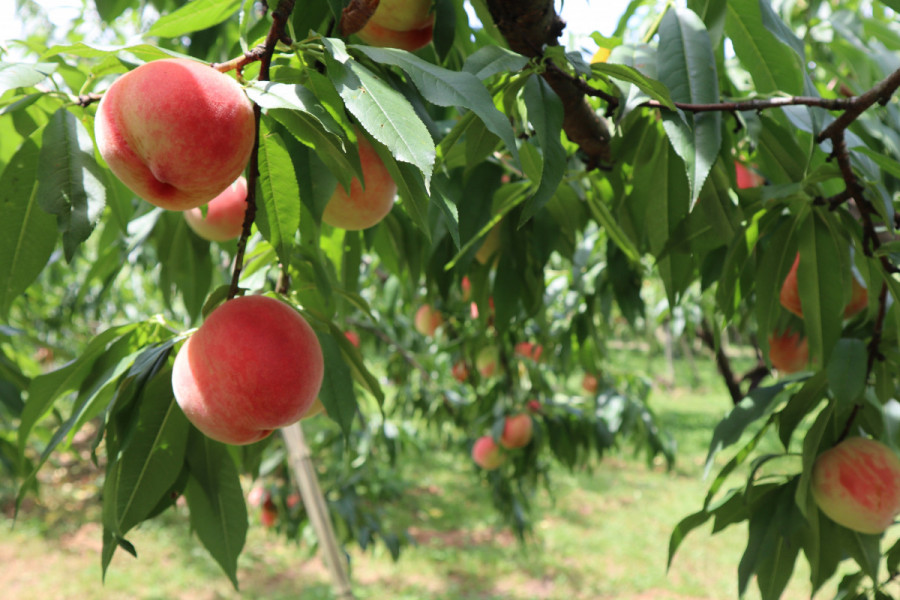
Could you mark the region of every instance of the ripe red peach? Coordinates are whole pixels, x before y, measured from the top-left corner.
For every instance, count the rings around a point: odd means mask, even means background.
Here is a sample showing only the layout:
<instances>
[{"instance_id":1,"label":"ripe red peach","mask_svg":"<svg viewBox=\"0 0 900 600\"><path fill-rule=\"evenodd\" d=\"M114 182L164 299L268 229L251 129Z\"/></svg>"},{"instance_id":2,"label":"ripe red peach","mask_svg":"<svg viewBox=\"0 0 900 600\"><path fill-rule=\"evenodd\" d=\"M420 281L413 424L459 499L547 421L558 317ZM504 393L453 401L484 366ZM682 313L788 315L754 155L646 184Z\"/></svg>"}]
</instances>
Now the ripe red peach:
<instances>
[{"instance_id":1,"label":"ripe red peach","mask_svg":"<svg viewBox=\"0 0 900 600\"><path fill-rule=\"evenodd\" d=\"M486 470L493 470L501 466L506 461L506 456L491 436L482 436L476 440L472 448L472 456L473 460L477 465Z\"/></svg>"},{"instance_id":2,"label":"ripe red peach","mask_svg":"<svg viewBox=\"0 0 900 600\"><path fill-rule=\"evenodd\" d=\"M201 208L194 208L184 212L184 217L188 225L199 237L212 241L226 241L240 237L247 206L247 179L241 175L236 181L208 203L206 217L203 216Z\"/></svg>"},{"instance_id":3,"label":"ripe red peach","mask_svg":"<svg viewBox=\"0 0 900 600\"><path fill-rule=\"evenodd\" d=\"M433 307L429 304L423 304L416 312L414 318L414 327L420 334L430 337L434 335L436 330L443 324L443 316L441 312Z\"/></svg>"},{"instance_id":4,"label":"ripe red peach","mask_svg":"<svg viewBox=\"0 0 900 600\"><path fill-rule=\"evenodd\" d=\"M542 345L527 341L523 341L516 344L514 351L516 355L526 358L528 358L536 362L540 360L543 349Z\"/></svg>"},{"instance_id":5,"label":"ripe red peach","mask_svg":"<svg viewBox=\"0 0 900 600\"><path fill-rule=\"evenodd\" d=\"M344 335L346 338L354 347L359 348L360 346L360 339L358 334L354 331L346 331Z\"/></svg>"},{"instance_id":6,"label":"ripe red peach","mask_svg":"<svg viewBox=\"0 0 900 600\"><path fill-rule=\"evenodd\" d=\"M323 213L322 220L330 226L347 230L362 230L373 226L382 220L391 210L397 191L397 187L377 153L365 137L358 132L358 150L365 187L360 182L358 178L352 178L349 195L342 185L338 184Z\"/></svg>"},{"instance_id":7,"label":"ripe red peach","mask_svg":"<svg viewBox=\"0 0 900 600\"><path fill-rule=\"evenodd\" d=\"M594 374L586 373L582 379L582 389L586 392L590 394L596 393L599 386L599 382L598 378Z\"/></svg>"},{"instance_id":8,"label":"ripe red peach","mask_svg":"<svg viewBox=\"0 0 900 600\"><path fill-rule=\"evenodd\" d=\"M755 171L738 162L735 162L736 180L737 187L740 189L745 189L758 187L764 185L765 181L765 178Z\"/></svg>"},{"instance_id":9,"label":"ripe red peach","mask_svg":"<svg viewBox=\"0 0 900 600\"><path fill-rule=\"evenodd\" d=\"M114 174L138 196L155 205L170 210L187 210L209 202L236 180L248 162L255 141L255 120L252 105L236 80L202 63L187 59L163 59L144 64L117 79L106 92L98 107L95 120L95 136L99 152Z\"/></svg>"},{"instance_id":10,"label":"ripe red peach","mask_svg":"<svg viewBox=\"0 0 900 600\"><path fill-rule=\"evenodd\" d=\"M404 50L413 51L425 46L432 40L434 15L431 11L433 0L381 0L374 13L358 35L366 43L374 46L399 48Z\"/></svg>"},{"instance_id":11,"label":"ripe red peach","mask_svg":"<svg viewBox=\"0 0 900 600\"><path fill-rule=\"evenodd\" d=\"M806 368L809 361L809 355L808 340L799 333L786 330L784 332L770 334L768 339L769 345L769 357L772 364L779 372L787 374L798 372Z\"/></svg>"},{"instance_id":12,"label":"ripe red peach","mask_svg":"<svg viewBox=\"0 0 900 600\"><path fill-rule=\"evenodd\" d=\"M370 20L364 28L356 34L367 44L371 46L402 49L411 52L423 48L433 40L433 21L420 28L407 31L398 31L386 28L376 24Z\"/></svg>"},{"instance_id":13,"label":"ripe red peach","mask_svg":"<svg viewBox=\"0 0 900 600\"><path fill-rule=\"evenodd\" d=\"M268 498L261 507L260 514L260 520L263 526L267 528L274 527L278 519L278 511L277 507L271 498Z\"/></svg>"},{"instance_id":14,"label":"ripe red peach","mask_svg":"<svg viewBox=\"0 0 900 600\"><path fill-rule=\"evenodd\" d=\"M464 361L460 360L454 364L451 370L452 375L458 382L462 383L466 382L469 376L469 371L467 366Z\"/></svg>"},{"instance_id":15,"label":"ripe red peach","mask_svg":"<svg viewBox=\"0 0 900 600\"><path fill-rule=\"evenodd\" d=\"M500 440L500 444L507 449L512 449L524 447L531 441L533 433L533 423L531 417L527 414L523 413L505 418L504 427Z\"/></svg>"},{"instance_id":16,"label":"ripe red peach","mask_svg":"<svg viewBox=\"0 0 900 600\"><path fill-rule=\"evenodd\" d=\"M811 489L813 497L820 510L833 521L855 531L871 534L880 534L894 522L894 518L900 511L900 459L890 447L878 441L861 437L851 437L819 455L813 466L811 481Z\"/></svg>"},{"instance_id":17,"label":"ripe red peach","mask_svg":"<svg viewBox=\"0 0 900 600\"><path fill-rule=\"evenodd\" d=\"M213 311L199 328L183 345L175 358L172 380L175 398L190 422L210 438L229 444L249 444L263 439L276 429L298 421L316 400L323 379L324 363L321 348L313 329L295 309L284 302L264 296L246 296L227 301Z\"/></svg>"},{"instance_id":18,"label":"ripe red peach","mask_svg":"<svg viewBox=\"0 0 900 600\"><path fill-rule=\"evenodd\" d=\"M802 318L803 314L799 293L799 288L797 278L800 256L798 252L790 270L782 285L779 298L783 307L789 311ZM851 286L851 299L844 308L843 316L846 320L866 308L868 301L867 289L862 286L854 274Z\"/></svg>"}]
</instances>

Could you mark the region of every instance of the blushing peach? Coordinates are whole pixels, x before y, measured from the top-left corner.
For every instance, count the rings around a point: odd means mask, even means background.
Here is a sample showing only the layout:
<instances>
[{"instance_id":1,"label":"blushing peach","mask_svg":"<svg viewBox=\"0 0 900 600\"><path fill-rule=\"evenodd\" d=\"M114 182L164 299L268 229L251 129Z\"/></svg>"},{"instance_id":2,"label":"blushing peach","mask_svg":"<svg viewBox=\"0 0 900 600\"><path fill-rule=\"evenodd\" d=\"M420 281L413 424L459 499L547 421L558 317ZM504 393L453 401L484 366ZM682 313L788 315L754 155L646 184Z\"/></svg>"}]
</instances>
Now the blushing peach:
<instances>
[{"instance_id":1,"label":"blushing peach","mask_svg":"<svg viewBox=\"0 0 900 600\"><path fill-rule=\"evenodd\" d=\"M476 356L476 368L483 377L487 378L491 377L497 372L499 361L499 352L497 348L492 346L488 346L481 349Z\"/></svg>"},{"instance_id":2,"label":"blushing peach","mask_svg":"<svg viewBox=\"0 0 900 600\"><path fill-rule=\"evenodd\" d=\"M419 29L433 22L434 16L431 10L432 0L380 0L379 4L369 22L394 31L407 31Z\"/></svg>"},{"instance_id":3,"label":"blushing peach","mask_svg":"<svg viewBox=\"0 0 900 600\"><path fill-rule=\"evenodd\" d=\"M586 392L590 394L596 393L599 386L599 382L598 378L594 374L586 373L582 379L582 389Z\"/></svg>"},{"instance_id":4,"label":"blushing peach","mask_svg":"<svg viewBox=\"0 0 900 600\"><path fill-rule=\"evenodd\" d=\"M469 369L464 361L460 360L454 364L451 370L452 375L458 382L462 383L466 382L469 376Z\"/></svg>"},{"instance_id":5,"label":"blushing peach","mask_svg":"<svg viewBox=\"0 0 900 600\"><path fill-rule=\"evenodd\" d=\"M735 162L736 182L738 189L744 189L753 188L761 186L765 184L765 178L757 172L738 162Z\"/></svg>"},{"instance_id":6,"label":"blushing peach","mask_svg":"<svg viewBox=\"0 0 900 600\"><path fill-rule=\"evenodd\" d=\"M433 23L429 22L420 28L404 31L393 30L374 23L370 20L363 29L357 33L361 40L371 46L380 47L395 48L412 52L427 46L433 40Z\"/></svg>"},{"instance_id":7,"label":"blushing peach","mask_svg":"<svg viewBox=\"0 0 900 600\"><path fill-rule=\"evenodd\" d=\"M527 414L523 413L514 416L506 417L503 432L500 438L500 444L507 449L512 449L524 447L531 441L533 433L533 423L531 417Z\"/></svg>"},{"instance_id":8,"label":"blushing peach","mask_svg":"<svg viewBox=\"0 0 900 600\"><path fill-rule=\"evenodd\" d=\"M429 304L423 304L416 312L414 318L414 328L421 334L430 337L434 335L436 330L443 324L443 316L441 312L433 307Z\"/></svg>"},{"instance_id":9,"label":"blushing peach","mask_svg":"<svg viewBox=\"0 0 900 600\"><path fill-rule=\"evenodd\" d=\"M263 439L276 429L298 421L316 400L323 379L324 363L320 345L312 328L294 308L279 300L262 296L247 296L228 301L214 310L200 327L184 344L176 356L172 377L175 398L189 420L206 436L228 444L249 444Z\"/></svg>"},{"instance_id":10,"label":"blushing peach","mask_svg":"<svg viewBox=\"0 0 900 600\"><path fill-rule=\"evenodd\" d=\"M349 195L342 185L338 185L325 208L322 219L328 225L347 230L362 230L373 226L382 220L391 210L397 191L396 185L375 150L364 136L358 133L358 148L365 188L357 178L352 178Z\"/></svg>"},{"instance_id":11,"label":"blushing peach","mask_svg":"<svg viewBox=\"0 0 900 600\"><path fill-rule=\"evenodd\" d=\"M537 363L540 359L543 349L542 345L527 341L523 341L516 344L514 351L516 355L533 360Z\"/></svg>"},{"instance_id":12,"label":"blushing peach","mask_svg":"<svg viewBox=\"0 0 900 600\"><path fill-rule=\"evenodd\" d=\"M476 440L472 448L472 456L473 460L477 465L486 470L493 470L501 466L506 461L506 456L491 436L482 436Z\"/></svg>"},{"instance_id":13,"label":"blushing peach","mask_svg":"<svg viewBox=\"0 0 900 600\"><path fill-rule=\"evenodd\" d=\"M800 256L798 252L790 270L782 285L779 298L781 303L784 308L802 318L803 314L800 298L797 278ZM867 289L859 282L855 275L852 276L851 299L844 308L843 318L848 319L867 307L868 301Z\"/></svg>"},{"instance_id":14,"label":"blushing peach","mask_svg":"<svg viewBox=\"0 0 900 600\"><path fill-rule=\"evenodd\" d=\"M851 437L819 455L813 466L811 481L812 495L820 510L833 521L855 531L870 534L879 534L892 524L896 515L900 512L900 459L890 447L878 441L861 437Z\"/></svg>"},{"instance_id":15,"label":"blushing peach","mask_svg":"<svg viewBox=\"0 0 900 600\"><path fill-rule=\"evenodd\" d=\"M199 237L212 241L226 241L240 237L247 206L247 179L241 175L234 183L208 203L205 218L200 207L184 211L184 217L188 225Z\"/></svg>"},{"instance_id":16,"label":"blushing peach","mask_svg":"<svg viewBox=\"0 0 900 600\"><path fill-rule=\"evenodd\" d=\"M236 80L204 64L188 59L164 59L147 63L120 77L109 87L99 105L95 120L95 134L98 150L114 174L138 196L157 206L171 210L187 210L209 202L236 180L248 162L255 141L255 121L252 105Z\"/></svg>"},{"instance_id":17,"label":"blushing peach","mask_svg":"<svg viewBox=\"0 0 900 600\"><path fill-rule=\"evenodd\" d=\"M769 335L769 357L772 364L779 372L787 374L799 372L807 367L809 360L808 340L799 333L787 331L780 333L774 333Z\"/></svg>"}]
</instances>

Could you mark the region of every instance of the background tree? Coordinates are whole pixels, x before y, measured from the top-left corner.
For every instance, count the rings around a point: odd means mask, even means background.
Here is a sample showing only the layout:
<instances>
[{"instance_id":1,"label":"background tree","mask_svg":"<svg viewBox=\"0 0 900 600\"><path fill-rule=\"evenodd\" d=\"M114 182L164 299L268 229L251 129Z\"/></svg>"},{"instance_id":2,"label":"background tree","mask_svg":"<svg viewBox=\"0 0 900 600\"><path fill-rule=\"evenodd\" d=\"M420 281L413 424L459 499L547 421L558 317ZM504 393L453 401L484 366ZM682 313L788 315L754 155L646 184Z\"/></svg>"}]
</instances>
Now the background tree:
<instances>
[{"instance_id":1,"label":"background tree","mask_svg":"<svg viewBox=\"0 0 900 600\"><path fill-rule=\"evenodd\" d=\"M238 473L276 472L286 460L276 437L238 448L208 439L183 417L171 388L174 352L223 300L263 292L293 303L316 332L326 367L319 398L335 429L324 429L313 447L338 531L345 541L382 542L397 556L404 538L379 513L399 492L390 470L415 441L391 421L405 414L425 415L451 452L475 455L498 509L523 538L529 527L529 499L547 479L547 461L574 466L626 440L671 464L675 451L646 403L650 383L638 374L609 371L609 340L624 330L698 335L709 346L736 406L711 434L708 468L726 447L731 457L715 475L708 494L671 534L670 560L689 531L712 519L716 530L747 520L747 547L737 570L741 594L755 576L763 598L778 598L801 552L809 564L814 592L847 560L854 565L839 586L843 597L885 597L900 563L900 544L889 545L882 532L860 531L815 500L832 495L814 469L817 456L855 436L872 437L897 452L898 270L895 204L900 180L898 106L900 31L893 1L789 1L631 2L612 37L593 36L601 50L591 64L557 44L566 27L547 0L471 2L477 24L460 1L437 0L405 25L382 21L375 2L281 2L95 0L107 47L85 36L89 18L59 41L38 25L25 40L8 44L0 72L0 312L9 324L0 329L0 455L4 469L20 479L19 501L34 488L39 467L80 430L93 433L93 458L105 467L103 569L118 547L134 553L127 533L186 497L197 536L234 582L248 518ZM116 177L95 122L114 81L145 62L193 58L239 82L253 105L253 147L247 167L246 217L239 240L210 243L194 233L181 214L142 201ZM898 497L895 467L861 458L854 471L874 470L855 494L873 494L894 520ZM352 224L361 208L334 211L334 197L352 195L361 175L368 193L398 200L379 221ZM154 144L187 132L198 152L231 150L196 123L155 132ZM746 375L733 372L725 341L753 343L760 363ZM195 105L172 106L148 92L136 99L172 119ZM528 414L533 437L521 448L506 424ZM781 442L778 452L759 453L758 442L772 430ZM564 392L570 373L585 375L583 396ZM181 167L197 152L162 153ZM379 185L370 169L380 162L390 178ZM382 0L399 14L416 7ZM416 316L426 303L441 319ZM188 175L219 175L196 165Z\"/></svg>"}]
</instances>

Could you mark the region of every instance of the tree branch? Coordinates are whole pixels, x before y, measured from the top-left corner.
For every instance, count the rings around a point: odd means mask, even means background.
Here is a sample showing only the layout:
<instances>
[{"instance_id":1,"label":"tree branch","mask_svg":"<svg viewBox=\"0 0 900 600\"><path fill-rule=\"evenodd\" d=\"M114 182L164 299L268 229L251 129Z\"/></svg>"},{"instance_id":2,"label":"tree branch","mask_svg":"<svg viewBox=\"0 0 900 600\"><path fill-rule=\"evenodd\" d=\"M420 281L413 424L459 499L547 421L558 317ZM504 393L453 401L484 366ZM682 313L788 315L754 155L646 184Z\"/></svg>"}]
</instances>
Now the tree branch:
<instances>
[{"instance_id":1,"label":"tree branch","mask_svg":"<svg viewBox=\"0 0 900 600\"><path fill-rule=\"evenodd\" d=\"M228 298L233 299L239 292L238 284L243 266L244 256L256 212L256 190L259 177L259 142L261 111L260 106L254 103L255 129L255 140L250 159L248 174L248 184L247 207L242 227L242 232L238 244ZM273 21L259 55L260 66L259 81L269 81L271 60L278 42L283 40L288 44L292 43L286 32L286 24L294 5L294 0L281 0L272 15ZM240 71L244 63L239 66L232 66ZM246 54L244 58L252 54L255 50ZM228 61L228 65L235 61Z\"/></svg>"},{"instance_id":2,"label":"tree branch","mask_svg":"<svg viewBox=\"0 0 900 600\"><path fill-rule=\"evenodd\" d=\"M559 46L558 38L566 25L556 14L552 0L487 0L488 8L496 25L512 50L530 58L541 58L544 46ZM542 76L561 100L564 110L563 128L568 138L579 146L586 157L585 161L589 170L604 166L610 162L610 133L605 123L587 102L584 90L565 73L553 67L547 67Z\"/></svg>"}]
</instances>

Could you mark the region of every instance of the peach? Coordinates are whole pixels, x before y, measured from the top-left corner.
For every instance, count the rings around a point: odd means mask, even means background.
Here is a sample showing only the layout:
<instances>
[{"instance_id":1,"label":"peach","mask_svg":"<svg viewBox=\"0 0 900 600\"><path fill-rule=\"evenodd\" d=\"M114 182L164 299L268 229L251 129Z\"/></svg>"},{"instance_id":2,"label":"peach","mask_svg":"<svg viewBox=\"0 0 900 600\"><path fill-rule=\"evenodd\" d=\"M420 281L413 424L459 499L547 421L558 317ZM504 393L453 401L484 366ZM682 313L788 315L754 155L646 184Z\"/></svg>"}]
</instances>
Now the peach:
<instances>
[{"instance_id":1,"label":"peach","mask_svg":"<svg viewBox=\"0 0 900 600\"><path fill-rule=\"evenodd\" d=\"M542 411L542 406L539 400L532 399L528 401L527 406L529 411L533 413L538 413Z\"/></svg>"},{"instance_id":2,"label":"peach","mask_svg":"<svg viewBox=\"0 0 900 600\"><path fill-rule=\"evenodd\" d=\"M501 449L491 436L482 436L475 441L471 452L473 460L477 465L486 470L493 470L499 467L505 462L506 458Z\"/></svg>"},{"instance_id":3,"label":"peach","mask_svg":"<svg viewBox=\"0 0 900 600\"><path fill-rule=\"evenodd\" d=\"M769 357L773 367L782 373L788 374L797 372L805 369L809 361L809 355L808 340L799 333L787 331L780 333L774 333L769 335Z\"/></svg>"},{"instance_id":4,"label":"peach","mask_svg":"<svg viewBox=\"0 0 900 600\"><path fill-rule=\"evenodd\" d=\"M461 283L461 289L462 297L463 301L469 301L471 297L471 282L468 276L463 276Z\"/></svg>"},{"instance_id":5,"label":"peach","mask_svg":"<svg viewBox=\"0 0 900 600\"><path fill-rule=\"evenodd\" d=\"M301 501L301 497L299 493L295 492L290 494L286 497L285 502L287 508L292 509L298 506Z\"/></svg>"},{"instance_id":6,"label":"peach","mask_svg":"<svg viewBox=\"0 0 900 600\"><path fill-rule=\"evenodd\" d=\"M338 184L323 213L322 220L329 225L346 230L362 230L373 226L382 220L391 210L397 191L396 185L374 149L365 137L358 132L358 149L365 186L356 178L352 178L349 195L342 185Z\"/></svg>"},{"instance_id":7,"label":"peach","mask_svg":"<svg viewBox=\"0 0 900 600\"><path fill-rule=\"evenodd\" d=\"M488 378L493 376L497 371L499 359L499 353L497 347L489 346L481 349L476 356L476 368L482 376Z\"/></svg>"},{"instance_id":8,"label":"peach","mask_svg":"<svg viewBox=\"0 0 900 600\"><path fill-rule=\"evenodd\" d=\"M852 283L851 298L844 310L843 315L845 319L849 319L867 307L868 303L868 296L867 289L861 285L861 284L854 275Z\"/></svg>"},{"instance_id":9,"label":"peach","mask_svg":"<svg viewBox=\"0 0 900 600\"><path fill-rule=\"evenodd\" d=\"M361 40L371 46L395 48L412 52L428 45L433 40L433 23L429 22L421 28L404 31L398 31L383 27L374 23L370 20L364 28L357 33Z\"/></svg>"},{"instance_id":10,"label":"peach","mask_svg":"<svg viewBox=\"0 0 900 600\"><path fill-rule=\"evenodd\" d=\"M527 341L516 343L515 350L516 355L526 358L528 358L536 362L540 360L543 349L542 345Z\"/></svg>"},{"instance_id":11,"label":"peach","mask_svg":"<svg viewBox=\"0 0 900 600\"><path fill-rule=\"evenodd\" d=\"M588 373L583 376L581 385L583 390L589 394L593 394L597 392L599 385L599 381L597 377L592 374Z\"/></svg>"},{"instance_id":12,"label":"peach","mask_svg":"<svg viewBox=\"0 0 900 600\"><path fill-rule=\"evenodd\" d=\"M780 301L784 308L802 318L803 314L799 293L797 277L797 271L799 266L800 256L798 252L790 270L783 283L780 292ZM844 307L843 318L848 319L867 307L868 301L868 295L867 290L854 275L851 286L851 298L848 304Z\"/></svg>"},{"instance_id":13,"label":"peach","mask_svg":"<svg viewBox=\"0 0 900 600\"><path fill-rule=\"evenodd\" d=\"M278 511L277 507L270 497L264 503L261 508L260 515L260 520L263 526L267 528L274 527L277 522L278 516Z\"/></svg>"},{"instance_id":14,"label":"peach","mask_svg":"<svg viewBox=\"0 0 900 600\"><path fill-rule=\"evenodd\" d=\"M738 162L735 162L736 183L739 189L745 189L758 187L764 185L765 181L765 178L755 171Z\"/></svg>"},{"instance_id":15,"label":"peach","mask_svg":"<svg viewBox=\"0 0 900 600\"><path fill-rule=\"evenodd\" d=\"M451 370L452 375L458 382L462 383L466 382L469 376L469 371L467 366L464 361L457 361L453 366Z\"/></svg>"},{"instance_id":16,"label":"peach","mask_svg":"<svg viewBox=\"0 0 900 600\"><path fill-rule=\"evenodd\" d=\"M433 307L429 304L424 304L416 311L414 319L414 327L419 333L425 336L433 336L435 332L443 323L443 317L441 312Z\"/></svg>"},{"instance_id":17,"label":"peach","mask_svg":"<svg viewBox=\"0 0 900 600\"><path fill-rule=\"evenodd\" d=\"M900 459L890 447L878 441L861 437L851 437L819 455L813 466L811 480L811 489L813 497L820 510L835 522L857 532L872 534L879 534L892 524L896 515L900 512Z\"/></svg>"},{"instance_id":18,"label":"peach","mask_svg":"<svg viewBox=\"0 0 900 600\"><path fill-rule=\"evenodd\" d=\"M213 311L199 328L183 345L175 358L172 381L175 398L190 422L210 438L229 444L249 444L263 439L275 429L298 421L315 402L323 380L324 363L321 348L313 329L295 309L284 302L264 296L246 296L227 301Z\"/></svg>"},{"instance_id":19,"label":"peach","mask_svg":"<svg viewBox=\"0 0 900 600\"><path fill-rule=\"evenodd\" d=\"M254 486L247 495L247 502L250 506L255 507L261 506L263 502L270 498L270 493L262 486Z\"/></svg>"},{"instance_id":20,"label":"peach","mask_svg":"<svg viewBox=\"0 0 900 600\"><path fill-rule=\"evenodd\" d=\"M500 438L500 444L507 449L512 449L524 447L531 441L533 432L533 423L531 418L528 414L522 413L505 419L503 432Z\"/></svg>"},{"instance_id":21,"label":"peach","mask_svg":"<svg viewBox=\"0 0 900 600\"><path fill-rule=\"evenodd\" d=\"M241 175L236 181L208 203L206 217L203 216L201 208L194 208L184 212L184 217L188 225L199 237L212 241L224 241L239 238L241 234L247 206L247 179Z\"/></svg>"},{"instance_id":22,"label":"peach","mask_svg":"<svg viewBox=\"0 0 900 600\"><path fill-rule=\"evenodd\" d=\"M117 79L106 92L98 107L95 120L95 136L99 152L114 174L138 196L155 205L170 210L187 210L209 202L236 180L247 164L255 142L255 119L252 105L236 80L202 63L187 59L163 59L144 64Z\"/></svg>"}]
</instances>

